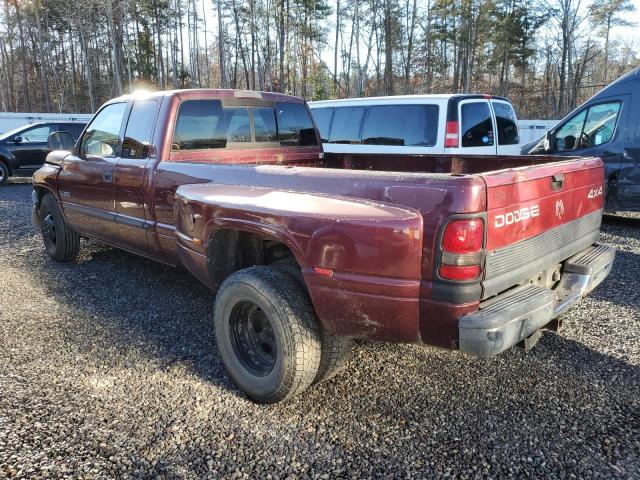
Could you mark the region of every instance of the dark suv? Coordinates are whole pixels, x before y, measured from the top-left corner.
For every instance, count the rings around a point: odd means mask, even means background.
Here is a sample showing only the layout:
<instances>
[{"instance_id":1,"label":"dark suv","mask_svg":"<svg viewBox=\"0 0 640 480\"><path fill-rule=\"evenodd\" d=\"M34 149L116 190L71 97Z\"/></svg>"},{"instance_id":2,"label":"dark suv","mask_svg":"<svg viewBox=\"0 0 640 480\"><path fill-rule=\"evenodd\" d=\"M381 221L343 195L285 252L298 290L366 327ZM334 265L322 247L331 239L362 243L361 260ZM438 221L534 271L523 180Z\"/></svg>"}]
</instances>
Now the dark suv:
<instances>
[{"instance_id":1,"label":"dark suv","mask_svg":"<svg viewBox=\"0 0 640 480\"><path fill-rule=\"evenodd\" d=\"M70 133L75 142L80 135L86 124L78 122L48 122L26 125L0 135L0 185L6 183L9 176L28 176L38 169L44 162L49 151L48 144L48 138L51 133L63 131Z\"/></svg>"},{"instance_id":2,"label":"dark suv","mask_svg":"<svg viewBox=\"0 0 640 480\"><path fill-rule=\"evenodd\" d=\"M606 205L611 210L640 210L640 68L636 68L613 82L568 115L555 126L543 137L522 147L522 154L549 154L566 156L601 157L605 164Z\"/></svg>"}]
</instances>

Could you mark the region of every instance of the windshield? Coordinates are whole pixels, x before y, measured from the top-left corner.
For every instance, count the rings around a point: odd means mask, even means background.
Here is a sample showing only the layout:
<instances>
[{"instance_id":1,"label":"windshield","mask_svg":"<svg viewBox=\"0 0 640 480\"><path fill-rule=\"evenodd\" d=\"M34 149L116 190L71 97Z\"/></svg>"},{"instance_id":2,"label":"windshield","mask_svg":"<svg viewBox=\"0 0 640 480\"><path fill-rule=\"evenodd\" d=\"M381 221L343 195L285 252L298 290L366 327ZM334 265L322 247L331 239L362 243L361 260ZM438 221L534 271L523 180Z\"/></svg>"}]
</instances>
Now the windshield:
<instances>
[{"instance_id":1,"label":"windshield","mask_svg":"<svg viewBox=\"0 0 640 480\"><path fill-rule=\"evenodd\" d=\"M22 126L4 133L0 134L0 140L4 140L16 135L17 134L26 129L26 128L32 126L30 125L23 126L25 125Z\"/></svg>"}]
</instances>

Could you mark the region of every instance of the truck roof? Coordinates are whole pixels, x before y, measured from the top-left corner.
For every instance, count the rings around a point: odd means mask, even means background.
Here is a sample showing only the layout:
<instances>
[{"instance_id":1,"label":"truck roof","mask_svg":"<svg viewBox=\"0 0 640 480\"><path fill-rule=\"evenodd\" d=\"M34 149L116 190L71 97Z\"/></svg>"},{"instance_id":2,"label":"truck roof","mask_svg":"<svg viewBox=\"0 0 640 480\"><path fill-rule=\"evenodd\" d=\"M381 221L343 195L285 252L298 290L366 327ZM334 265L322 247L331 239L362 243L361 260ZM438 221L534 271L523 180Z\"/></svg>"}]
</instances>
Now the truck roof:
<instances>
[{"instance_id":1,"label":"truck roof","mask_svg":"<svg viewBox=\"0 0 640 480\"><path fill-rule=\"evenodd\" d=\"M202 99L229 98L255 98L273 101L279 101L293 103L304 103L303 99L299 97L272 92L268 92L236 89L221 89L200 88L196 89L188 89L155 91L149 91L141 90L112 99L105 103L111 103L120 101L133 99L152 98L177 96L181 98Z\"/></svg>"},{"instance_id":2,"label":"truck roof","mask_svg":"<svg viewBox=\"0 0 640 480\"><path fill-rule=\"evenodd\" d=\"M459 99L488 98L509 101L507 98L503 97L485 94L454 94L428 94L406 95L384 96L355 98L326 100L309 102L310 107L314 107L338 105L385 103L396 101L401 101L405 103L413 101L430 100L449 100L453 98Z\"/></svg>"}]
</instances>

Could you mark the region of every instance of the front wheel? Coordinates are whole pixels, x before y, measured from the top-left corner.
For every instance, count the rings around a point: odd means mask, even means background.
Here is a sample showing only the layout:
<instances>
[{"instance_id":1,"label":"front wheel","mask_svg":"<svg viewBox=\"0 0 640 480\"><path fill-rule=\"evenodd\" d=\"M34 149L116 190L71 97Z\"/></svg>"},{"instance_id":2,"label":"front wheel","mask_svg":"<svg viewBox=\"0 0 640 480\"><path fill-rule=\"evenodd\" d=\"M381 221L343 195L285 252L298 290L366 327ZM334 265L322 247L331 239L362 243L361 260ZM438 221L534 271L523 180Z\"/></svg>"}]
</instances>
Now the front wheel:
<instances>
[{"instance_id":1,"label":"front wheel","mask_svg":"<svg viewBox=\"0 0 640 480\"><path fill-rule=\"evenodd\" d=\"M60 262L66 262L74 260L79 252L80 240L79 234L73 230L66 224L59 207L56 201L52 195L46 194L42 199L39 211L41 222L41 229L44 245L49 256L53 259Z\"/></svg>"},{"instance_id":2,"label":"front wheel","mask_svg":"<svg viewBox=\"0 0 640 480\"><path fill-rule=\"evenodd\" d=\"M9 178L9 171L7 165L2 161L0 161L0 186L1 186L7 183Z\"/></svg>"},{"instance_id":3,"label":"front wheel","mask_svg":"<svg viewBox=\"0 0 640 480\"><path fill-rule=\"evenodd\" d=\"M236 384L251 398L261 403L276 403L290 398L303 391L312 384L318 372L321 355L321 341L319 329L313 309L307 297L295 280L283 272L264 266L257 266L235 272L224 281L217 295L215 309L215 334L220 355L229 374Z\"/></svg>"}]
</instances>

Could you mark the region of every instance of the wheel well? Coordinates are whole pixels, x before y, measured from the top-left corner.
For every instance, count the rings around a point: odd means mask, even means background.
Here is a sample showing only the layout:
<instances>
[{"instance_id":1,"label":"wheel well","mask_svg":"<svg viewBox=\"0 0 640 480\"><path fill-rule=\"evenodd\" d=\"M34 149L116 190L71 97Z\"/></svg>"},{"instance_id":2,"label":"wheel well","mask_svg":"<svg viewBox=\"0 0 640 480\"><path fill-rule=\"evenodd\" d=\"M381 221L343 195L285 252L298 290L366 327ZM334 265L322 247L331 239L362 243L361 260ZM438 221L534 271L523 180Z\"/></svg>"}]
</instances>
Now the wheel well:
<instances>
[{"instance_id":1,"label":"wheel well","mask_svg":"<svg viewBox=\"0 0 640 480\"><path fill-rule=\"evenodd\" d=\"M10 176L13 174L11 166L9 162L5 157L1 156L0 157L0 163L1 163L6 167L8 171Z\"/></svg>"},{"instance_id":2,"label":"wheel well","mask_svg":"<svg viewBox=\"0 0 640 480\"><path fill-rule=\"evenodd\" d=\"M236 271L256 265L285 265L289 268L293 267L299 271L300 267L291 250L282 242L255 234L231 229L215 229L209 240L207 258L209 275L214 285L218 288L226 278Z\"/></svg>"}]
</instances>

